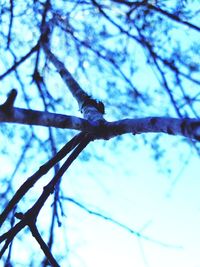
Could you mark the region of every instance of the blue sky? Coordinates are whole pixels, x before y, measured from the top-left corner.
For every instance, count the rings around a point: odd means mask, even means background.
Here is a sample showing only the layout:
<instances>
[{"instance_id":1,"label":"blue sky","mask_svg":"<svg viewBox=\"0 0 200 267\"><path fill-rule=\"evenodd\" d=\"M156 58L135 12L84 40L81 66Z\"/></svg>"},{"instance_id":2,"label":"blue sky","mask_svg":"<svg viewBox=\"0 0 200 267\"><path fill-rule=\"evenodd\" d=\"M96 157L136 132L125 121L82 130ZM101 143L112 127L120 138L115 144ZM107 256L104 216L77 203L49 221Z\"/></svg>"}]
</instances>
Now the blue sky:
<instances>
[{"instance_id":1,"label":"blue sky","mask_svg":"<svg viewBox=\"0 0 200 267\"><path fill-rule=\"evenodd\" d=\"M171 246L167 247L137 238L109 222L103 221L99 218L95 218L82 212L77 208L73 211L73 205L69 204L76 217L76 221L72 220L71 226L73 229L77 227L76 237L71 237L74 242L74 248L77 240L78 251L85 261L87 266L123 266L150 266L154 267L161 266L179 266L186 267L191 266L195 267L200 266L199 250L200 244L199 228L200 218L199 195L199 178L197 172L199 161L197 157L193 156L181 176L173 191L170 190L171 183L162 173L158 174L156 164L149 158L149 151L145 148L138 151L133 151L129 149L124 150L124 154L115 156L113 155L107 156L111 165L106 165L107 161L101 163L97 162L95 166L90 162L84 163L85 168L91 174L87 175L81 170L81 177L79 173L81 166L71 169L72 177L70 172L68 184L70 194L93 209L101 210L103 214L108 215L122 223L137 231L143 229L142 233L156 240L158 240ZM177 162L177 170L182 164ZM83 234L82 239L77 232ZM169 190L171 193L169 197Z\"/></svg>"},{"instance_id":2,"label":"blue sky","mask_svg":"<svg viewBox=\"0 0 200 267\"><path fill-rule=\"evenodd\" d=\"M163 136L159 142L165 150L165 156L158 163L154 159L150 146L155 135L151 134L139 136L126 135L119 142L115 139L108 141L96 141L89 145L84 154L87 161L82 156L74 163L63 177L62 182L62 189L66 196L72 197L90 209L101 213L152 239L152 241L148 241L129 233L123 228L101 218L89 214L72 203L66 201L63 207L66 216L62 219L63 226L56 230L57 241L53 251L57 257L63 252L67 256L60 265L65 266L67 260L74 267L86 266L91 267L109 266L140 267L200 267L200 233L199 228L200 222L199 171L199 158L190 146L183 141L182 137ZM147 72L150 68L143 65L140 69L141 73L135 73L132 78L135 84L144 90L152 90L152 105L143 110L139 110L137 115L164 115L166 111L163 107L167 107L170 100L160 93L158 83L152 77L152 72ZM20 136L20 128L16 127L14 131L14 138L10 139L1 134L0 139L2 147L11 150L8 155L2 153L0 160L0 166L7 166L1 169L1 177L9 177L21 153L20 149L24 141ZM73 100L58 77L49 72L45 77L52 94L56 97L64 98L64 106L57 106L57 112L71 114L80 116L76 103L73 106ZM90 66L86 59L84 64L91 77L91 81L80 75L78 81L96 97L106 99L105 88L105 77L113 75L112 71L102 74ZM31 152L26 155L25 159L29 168L21 167L12 184L17 187L45 161L44 153L40 153L40 146L33 142ZM14 242L14 257L29 261L33 248L36 250L35 257L39 258L39 247L29 235L22 235L26 243ZM32 108L41 110L42 106L35 87L29 83L32 69L27 70L30 62L18 72L28 70L27 77L23 76L32 97L31 104ZM47 238L46 225L50 218L49 210L53 200L49 200L37 220L43 235ZM53 174L51 171L47 176L32 189L29 196L33 199L39 195L44 185ZM3 85L5 97L7 91L13 87L21 88L12 75L12 79L5 79ZM108 105L106 118L112 120L121 115L121 110ZM46 130L41 127L35 127L37 135L44 142L48 136ZM72 54L66 60L66 65L70 64L70 71L75 71L77 65ZM22 91L18 90L19 94L16 101L16 106L25 108ZM145 58L138 47L136 60L145 65ZM62 131L62 140L57 139L59 146L69 139L66 131ZM127 103L122 86L118 99L119 103L123 100L123 106ZM22 202L21 210L27 210L27 202ZM26 34L27 40L32 40L33 34ZM186 44L186 37L184 32L182 39ZM120 88L121 84L119 79L116 85ZM24 54L24 50L19 49L19 53ZM10 58L8 54L6 59L9 63ZM128 67L124 64L125 73ZM165 243L154 242L153 239ZM64 51L59 51L60 57ZM135 115L132 109L131 117ZM22 30L20 26L16 31ZM94 86L97 79L98 85ZM145 144L145 139L150 142ZM130 50L134 47L130 44ZM54 44L59 43L59 39ZM108 67L105 63L104 67Z\"/></svg>"}]
</instances>

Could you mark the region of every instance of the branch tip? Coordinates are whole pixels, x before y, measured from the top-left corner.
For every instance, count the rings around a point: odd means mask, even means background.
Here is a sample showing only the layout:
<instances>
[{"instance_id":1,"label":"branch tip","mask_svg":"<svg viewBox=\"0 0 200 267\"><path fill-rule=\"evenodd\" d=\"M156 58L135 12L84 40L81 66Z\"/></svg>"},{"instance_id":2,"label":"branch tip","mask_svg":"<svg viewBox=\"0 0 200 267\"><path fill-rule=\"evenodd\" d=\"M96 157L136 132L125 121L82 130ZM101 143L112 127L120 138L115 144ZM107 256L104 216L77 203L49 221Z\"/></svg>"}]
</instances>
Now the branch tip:
<instances>
[{"instance_id":1,"label":"branch tip","mask_svg":"<svg viewBox=\"0 0 200 267\"><path fill-rule=\"evenodd\" d=\"M8 95L7 100L0 106L2 110L8 113L13 109L14 103L17 96L17 91L16 89L12 89Z\"/></svg>"}]
</instances>

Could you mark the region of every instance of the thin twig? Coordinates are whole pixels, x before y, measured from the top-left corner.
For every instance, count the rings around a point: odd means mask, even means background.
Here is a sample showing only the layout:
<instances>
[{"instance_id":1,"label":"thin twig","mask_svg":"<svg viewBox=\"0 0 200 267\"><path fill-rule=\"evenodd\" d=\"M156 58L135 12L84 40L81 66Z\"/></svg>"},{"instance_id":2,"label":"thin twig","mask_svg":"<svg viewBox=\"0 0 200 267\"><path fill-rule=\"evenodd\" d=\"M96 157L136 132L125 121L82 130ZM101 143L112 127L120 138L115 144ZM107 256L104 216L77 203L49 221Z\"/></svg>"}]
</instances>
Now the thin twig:
<instances>
[{"instance_id":1,"label":"thin twig","mask_svg":"<svg viewBox=\"0 0 200 267\"><path fill-rule=\"evenodd\" d=\"M88 208L84 205L77 201L72 198L68 197L62 197L62 199L66 200L74 204L85 211L90 214L98 217L102 219L110 222L124 229L135 236L154 243L160 245L164 247L180 249L182 247L180 246L174 245L165 243L161 241L157 240L154 239L140 233L141 232L136 231L124 224L108 216L102 214L102 213L94 211Z\"/></svg>"}]
</instances>

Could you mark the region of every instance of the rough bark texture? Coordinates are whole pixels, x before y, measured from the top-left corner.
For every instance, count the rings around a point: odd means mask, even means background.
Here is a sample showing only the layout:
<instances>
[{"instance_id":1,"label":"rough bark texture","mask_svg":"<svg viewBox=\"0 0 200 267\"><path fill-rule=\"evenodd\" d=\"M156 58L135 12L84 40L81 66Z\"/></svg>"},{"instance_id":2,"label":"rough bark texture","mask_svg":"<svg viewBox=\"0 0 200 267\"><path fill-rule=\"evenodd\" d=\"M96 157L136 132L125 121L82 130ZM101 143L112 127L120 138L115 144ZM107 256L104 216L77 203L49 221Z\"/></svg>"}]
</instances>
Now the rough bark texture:
<instances>
[{"instance_id":1,"label":"rough bark texture","mask_svg":"<svg viewBox=\"0 0 200 267\"><path fill-rule=\"evenodd\" d=\"M16 123L30 125L38 125L48 127L52 127L66 129L73 129L84 132L94 134L94 138L99 139L109 139L122 134L131 133L135 135L143 133L163 133L173 135L179 135L200 141L200 120L187 118L182 119L178 118L158 117L153 117L130 119L125 119L113 122L109 122L104 120L96 121L91 121L77 117L47 112L38 111L34 110L29 110L17 108L12 107L11 109L7 110L5 108L5 104L0 107L0 122L12 123Z\"/></svg>"}]
</instances>

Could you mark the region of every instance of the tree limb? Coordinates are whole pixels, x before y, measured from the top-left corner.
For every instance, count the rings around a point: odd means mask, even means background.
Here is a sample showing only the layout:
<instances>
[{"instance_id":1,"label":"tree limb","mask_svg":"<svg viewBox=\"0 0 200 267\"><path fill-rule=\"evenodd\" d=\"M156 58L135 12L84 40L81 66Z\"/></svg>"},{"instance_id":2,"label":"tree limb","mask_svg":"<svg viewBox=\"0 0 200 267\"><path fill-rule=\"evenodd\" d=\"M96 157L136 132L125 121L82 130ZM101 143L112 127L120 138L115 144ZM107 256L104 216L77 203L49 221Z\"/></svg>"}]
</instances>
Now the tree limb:
<instances>
[{"instance_id":1,"label":"tree limb","mask_svg":"<svg viewBox=\"0 0 200 267\"><path fill-rule=\"evenodd\" d=\"M108 139L124 134L129 133L133 133L134 135L144 133L163 133L173 135L180 135L188 138L193 139L200 141L200 120L197 119L187 118L154 117L138 118L118 120L113 122L103 121L99 123L92 122L78 117L66 115L40 111L23 109L19 108L13 108L11 113L7 114L0 106L0 122L12 123L16 123L30 125L38 125L48 127L52 127L66 129L73 129L84 132L90 133L94 135L94 139Z\"/></svg>"},{"instance_id":2,"label":"tree limb","mask_svg":"<svg viewBox=\"0 0 200 267\"><path fill-rule=\"evenodd\" d=\"M61 265L59 265L54 257L51 252L47 245L42 238L35 224L34 223L29 225L30 230L33 236L37 241L45 255L48 260L48 261L51 265L51 266L55 267L59 267Z\"/></svg>"},{"instance_id":3,"label":"tree limb","mask_svg":"<svg viewBox=\"0 0 200 267\"><path fill-rule=\"evenodd\" d=\"M80 86L76 80L73 77L69 71L68 71L63 62L60 61L50 50L47 44L45 45L44 46L44 50L48 58L55 67L59 73L65 83L76 100L78 104L80 109L84 116L84 118L88 119L92 121L97 121L104 120L103 118L104 110L104 106L102 102L98 102L90 97ZM103 105L103 109L102 111L102 107Z\"/></svg>"},{"instance_id":4,"label":"tree limb","mask_svg":"<svg viewBox=\"0 0 200 267\"><path fill-rule=\"evenodd\" d=\"M2 80L4 78L13 71L21 64L27 59L36 51L37 51L37 50L39 46L38 42L35 46L33 46L29 52L19 60L14 63L9 69L2 74L0 76L0 80Z\"/></svg>"},{"instance_id":5,"label":"tree limb","mask_svg":"<svg viewBox=\"0 0 200 267\"><path fill-rule=\"evenodd\" d=\"M0 122L16 123L30 125L37 125L49 127L52 127L68 129L73 129L78 130L85 131L91 128L91 124L86 120L78 117L65 115L54 113L40 111L27 109L15 108L12 109L12 112L7 113L7 110L6 112L3 105L1 106L0 107Z\"/></svg>"},{"instance_id":6,"label":"tree limb","mask_svg":"<svg viewBox=\"0 0 200 267\"><path fill-rule=\"evenodd\" d=\"M44 175L56 164L61 160L82 141L84 137L84 133L80 133L74 137L67 143L64 146L58 153L47 162L41 166L40 167L37 171L24 182L16 192L3 211L0 215L0 228L10 212L17 204L21 199L38 180Z\"/></svg>"}]
</instances>

